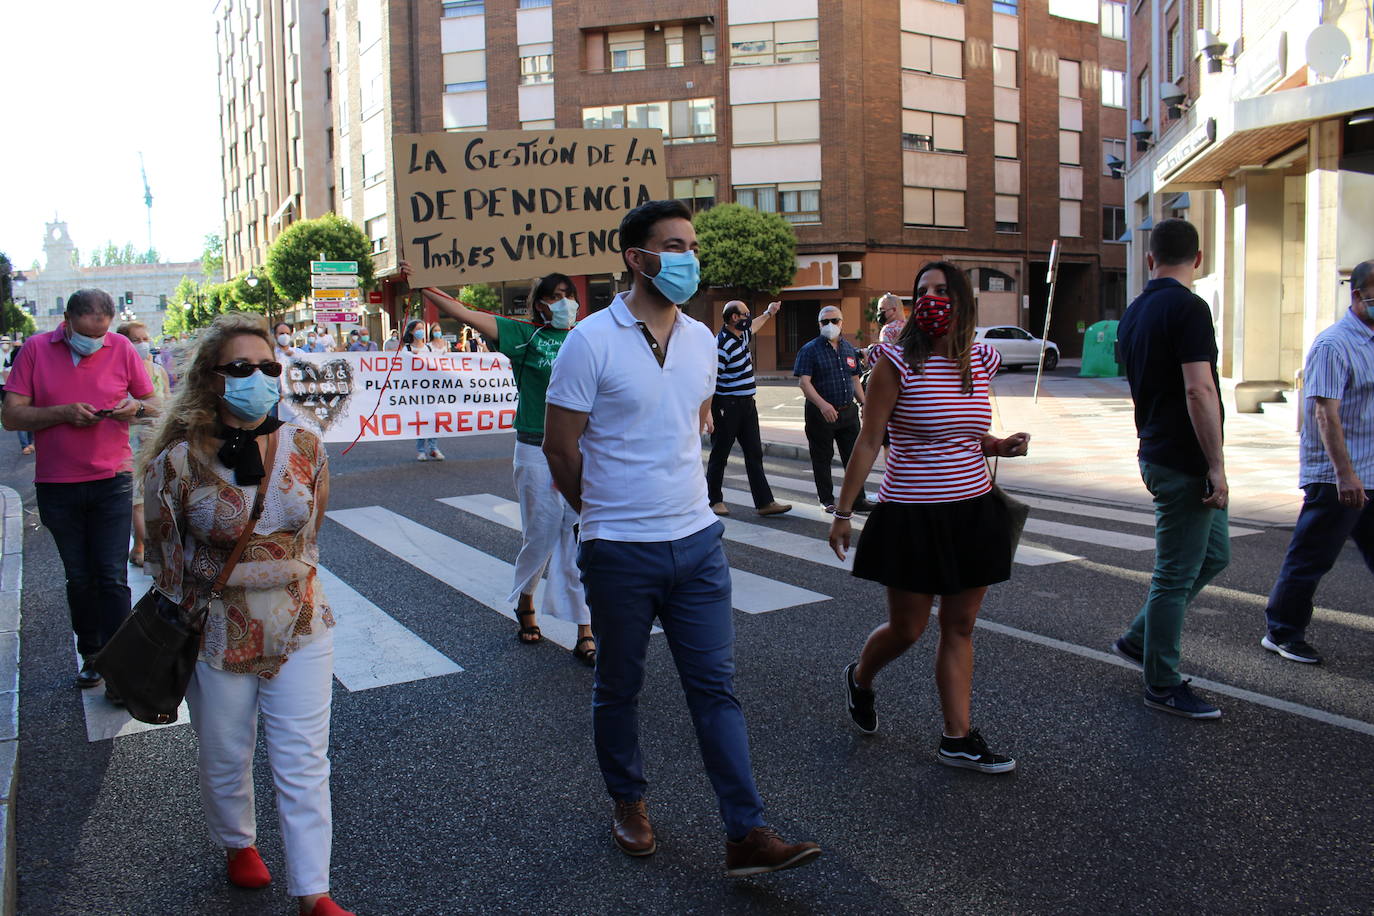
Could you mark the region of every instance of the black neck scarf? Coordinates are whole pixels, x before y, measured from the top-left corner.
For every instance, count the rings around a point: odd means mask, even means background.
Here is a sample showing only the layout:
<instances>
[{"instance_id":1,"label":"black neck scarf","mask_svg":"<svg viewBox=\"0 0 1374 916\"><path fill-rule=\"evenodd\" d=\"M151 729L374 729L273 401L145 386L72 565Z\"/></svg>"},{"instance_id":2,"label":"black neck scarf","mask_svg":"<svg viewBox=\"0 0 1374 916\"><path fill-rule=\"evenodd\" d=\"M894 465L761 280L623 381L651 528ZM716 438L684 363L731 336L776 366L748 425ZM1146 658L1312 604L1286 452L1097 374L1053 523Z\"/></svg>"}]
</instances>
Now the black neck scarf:
<instances>
[{"instance_id":1,"label":"black neck scarf","mask_svg":"<svg viewBox=\"0 0 1374 916\"><path fill-rule=\"evenodd\" d=\"M258 437L268 435L277 430L282 424L281 420L269 416L255 428L251 429L227 426L221 422L214 436L225 441L216 454L219 460L234 471L235 483L240 486L257 485L266 475L261 455L255 441Z\"/></svg>"}]
</instances>

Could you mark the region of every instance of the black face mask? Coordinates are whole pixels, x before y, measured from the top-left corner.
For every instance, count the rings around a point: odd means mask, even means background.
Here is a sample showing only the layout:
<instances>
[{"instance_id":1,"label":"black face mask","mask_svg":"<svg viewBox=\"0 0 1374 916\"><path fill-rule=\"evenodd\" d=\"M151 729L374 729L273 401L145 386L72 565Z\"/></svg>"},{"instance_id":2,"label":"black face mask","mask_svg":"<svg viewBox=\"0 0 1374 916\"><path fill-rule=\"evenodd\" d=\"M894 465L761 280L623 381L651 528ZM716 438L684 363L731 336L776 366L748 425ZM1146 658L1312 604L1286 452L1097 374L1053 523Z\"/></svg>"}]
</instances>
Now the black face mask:
<instances>
[{"instance_id":1,"label":"black face mask","mask_svg":"<svg viewBox=\"0 0 1374 916\"><path fill-rule=\"evenodd\" d=\"M749 330L752 325L752 316L744 316L734 319L733 326L736 330L741 331Z\"/></svg>"}]
</instances>

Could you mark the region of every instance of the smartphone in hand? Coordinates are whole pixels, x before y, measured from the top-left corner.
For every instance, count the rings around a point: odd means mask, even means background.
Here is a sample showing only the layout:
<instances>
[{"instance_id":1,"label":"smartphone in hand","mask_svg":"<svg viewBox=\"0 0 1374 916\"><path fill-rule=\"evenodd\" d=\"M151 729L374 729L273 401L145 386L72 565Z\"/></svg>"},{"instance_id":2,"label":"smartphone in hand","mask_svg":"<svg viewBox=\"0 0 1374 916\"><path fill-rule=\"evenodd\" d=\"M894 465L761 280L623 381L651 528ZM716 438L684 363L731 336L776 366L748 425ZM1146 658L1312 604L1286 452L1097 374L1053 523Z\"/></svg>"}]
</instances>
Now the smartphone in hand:
<instances>
[{"instance_id":1,"label":"smartphone in hand","mask_svg":"<svg viewBox=\"0 0 1374 916\"><path fill-rule=\"evenodd\" d=\"M106 418L111 417L114 411L113 409L103 409L94 411L94 413L97 417Z\"/></svg>"}]
</instances>

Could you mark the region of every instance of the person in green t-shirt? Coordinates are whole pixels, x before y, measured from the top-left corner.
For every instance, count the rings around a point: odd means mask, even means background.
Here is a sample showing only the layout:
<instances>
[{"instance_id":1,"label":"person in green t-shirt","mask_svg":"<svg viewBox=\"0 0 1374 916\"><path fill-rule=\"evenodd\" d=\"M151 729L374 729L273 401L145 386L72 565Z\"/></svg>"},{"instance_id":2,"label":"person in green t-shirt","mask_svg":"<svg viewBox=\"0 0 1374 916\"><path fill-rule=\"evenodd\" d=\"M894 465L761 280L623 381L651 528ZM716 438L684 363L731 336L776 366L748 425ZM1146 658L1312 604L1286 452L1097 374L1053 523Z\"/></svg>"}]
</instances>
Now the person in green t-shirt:
<instances>
[{"instance_id":1,"label":"person in green t-shirt","mask_svg":"<svg viewBox=\"0 0 1374 916\"><path fill-rule=\"evenodd\" d=\"M579 311L575 287L566 275L554 273L533 282L528 299L531 304L532 322L516 320L470 308L436 287L419 290L436 308L492 341L499 352L509 357L517 387L518 401L514 424L516 435L513 472L522 517L522 545L515 563L515 580L511 597L519 624L518 638L529 645L543 639L535 620L534 592L547 567L548 573L543 612L578 624L578 637L572 653L577 660L589 666L595 665L596 647L576 560L577 544L573 529L578 517L555 488L542 448L546 394L554 361ZM402 274L410 275L409 264L401 262Z\"/></svg>"}]
</instances>

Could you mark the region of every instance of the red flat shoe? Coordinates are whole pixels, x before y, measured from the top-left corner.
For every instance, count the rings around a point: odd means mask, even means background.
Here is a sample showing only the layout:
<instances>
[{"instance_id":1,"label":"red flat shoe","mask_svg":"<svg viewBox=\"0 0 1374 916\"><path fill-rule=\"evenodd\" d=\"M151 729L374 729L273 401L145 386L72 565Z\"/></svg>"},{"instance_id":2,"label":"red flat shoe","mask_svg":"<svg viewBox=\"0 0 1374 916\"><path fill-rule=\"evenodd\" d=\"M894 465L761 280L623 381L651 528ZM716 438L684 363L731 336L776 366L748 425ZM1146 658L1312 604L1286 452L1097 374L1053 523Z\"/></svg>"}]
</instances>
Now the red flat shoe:
<instances>
[{"instance_id":1,"label":"red flat shoe","mask_svg":"<svg viewBox=\"0 0 1374 916\"><path fill-rule=\"evenodd\" d=\"M302 916L356 916L350 911L346 911L326 895L315 902L311 910L302 912Z\"/></svg>"},{"instance_id":2,"label":"red flat shoe","mask_svg":"<svg viewBox=\"0 0 1374 916\"><path fill-rule=\"evenodd\" d=\"M271 883L271 874L255 847L251 846L234 852L228 863L228 879L236 886L249 889L261 889Z\"/></svg>"}]
</instances>

